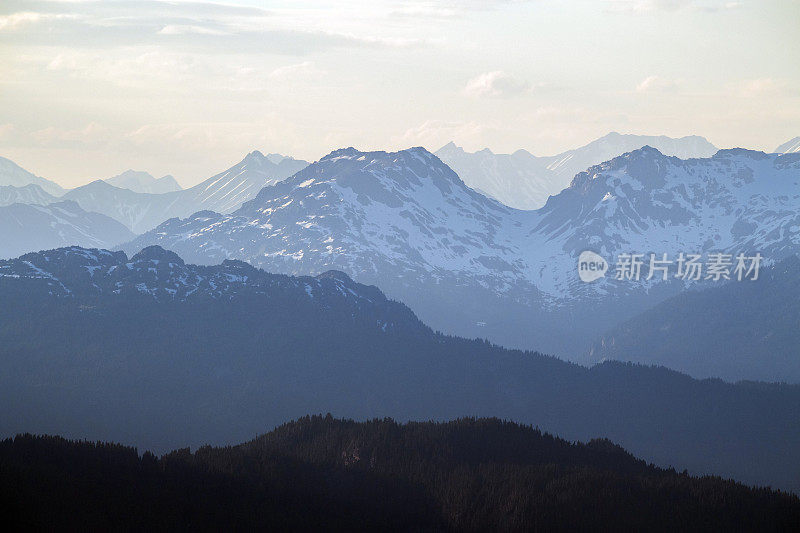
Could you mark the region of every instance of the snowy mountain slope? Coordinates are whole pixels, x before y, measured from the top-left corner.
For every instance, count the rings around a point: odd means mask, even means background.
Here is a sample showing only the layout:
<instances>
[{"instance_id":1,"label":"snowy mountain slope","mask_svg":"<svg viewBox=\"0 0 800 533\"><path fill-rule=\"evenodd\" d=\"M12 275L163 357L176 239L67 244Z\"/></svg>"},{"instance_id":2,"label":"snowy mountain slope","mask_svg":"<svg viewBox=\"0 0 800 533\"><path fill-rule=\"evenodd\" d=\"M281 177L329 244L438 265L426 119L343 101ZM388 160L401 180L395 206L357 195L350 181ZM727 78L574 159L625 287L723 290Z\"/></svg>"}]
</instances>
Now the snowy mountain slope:
<instances>
[{"instance_id":1,"label":"snowy mountain slope","mask_svg":"<svg viewBox=\"0 0 800 533\"><path fill-rule=\"evenodd\" d=\"M332 267L380 278L389 268L400 277L443 279L456 273L501 280L512 285L523 273L512 262L517 256L508 226L517 224L510 209L467 188L454 172L426 150L417 148L394 153L362 152L349 148L335 151L287 180L262 190L258 196L229 216L200 212L185 220L171 220L141 238L142 242L152 239L205 262L238 256L275 271L288 272L312 272Z\"/></svg>"},{"instance_id":2,"label":"snowy mountain slope","mask_svg":"<svg viewBox=\"0 0 800 533\"><path fill-rule=\"evenodd\" d=\"M14 204L0 208L0 257L14 257L27 252L75 244L85 246L95 246L110 247L130 239L135 236L120 223L101 214L83 211L75 202L62 201L45 205L36 205Z\"/></svg>"},{"instance_id":3,"label":"snowy mountain slope","mask_svg":"<svg viewBox=\"0 0 800 533\"><path fill-rule=\"evenodd\" d=\"M794 138L779 146L773 151L776 153L795 153L800 152L800 136Z\"/></svg>"},{"instance_id":4,"label":"snowy mountain slope","mask_svg":"<svg viewBox=\"0 0 800 533\"><path fill-rule=\"evenodd\" d=\"M468 153L451 142L437 151L436 155L447 164L473 189L481 191L505 204L518 209L536 209L543 206L549 197L557 194L568 186L575 174L589 167L647 145L655 147L667 155L674 155L683 159L698 157L709 157L717 151L705 138L693 136L676 139L663 136L657 137L611 133L587 145L551 157L537 157L524 150L519 150L511 154L494 154L488 148L474 153Z\"/></svg>"},{"instance_id":5,"label":"snowy mountain slope","mask_svg":"<svg viewBox=\"0 0 800 533\"><path fill-rule=\"evenodd\" d=\"M183 190L172 175L167 175L160 178L156 178L146 172L130 170L127 170L119 175L103 180L116 187L122 188L141 193L158 194Z\"/></svg>"},{"instance_id":6,"label":"snowy mountain slope","mask_svg":"<svg viewBox=\"0 0 800 533\"><path fill-rule=\"evenodd\" d=\"M58 199L44 191L39 185L31 184L19 187L10 186L0 186L0 206L5 206L17 203L37 205L46 205L58 201Z\"/></svg>"},{"instance_id":7,"label":"snowy mountain slope","mask_svg":"<svg viewBox=\"0 0 800 533\"><path fill-rule=\"evenodd\" d=\"M33 184L40 186L47 193L54 196L60 196L66 191L57 184L49 180L37 176L22 168L11 160L0 157L0 186L7 186L22 187L26 185Z\"/></svg>"},{"instance_id":8,"label":"snowy mountain slope","mask_svg":"<svg viewBox=\"0 0 800 533\"><path fill-rule=\"evenodd\" d=\"M228 216L204 211L182 220L172 219L123 247L130 251L153 243L172 249L191 262L213 263L229 257L245 260L268 271L292 274L317 274L331 268L344 271L361 282L380 286L388 295L410 305L425 320L449 319L463 313L473 318L453 318L453 323L468 323L465 333L474 330L476 320L484 320L494 304L524 311L530 302L539 298L536 288L527 279L515 239L523 229L513 210L468 188L448 166L421 147L394 153L362 152L352 148L337 150L288 179L264 189L253 199ZM505 296L498 302L497 293Z\"/></svg>"},{"instance_id":9,"label":"snowy mountain slope","mask_svg":"<svg viewBox=\"0 0 800 533\"><path fill-rule=\"evenodd\" d=\"M203 211L185 219L168 221L123 247L128 251L157 243L195 262L214 263L226 258L240 259L274 272L315 274L334 267L361 281L379 286L391 296L405 302L432 326L470 336L486 336L510 345L536 346L545 350L573 350L582 336L575 328L585 326L594 338L614 324L682 289L674 283L615 281L612 274L592 284L584 284L577 277L577 257L583 250L594 250L611 262L621 253L761 252L768 261L800 250L800 155L777 156L742 150L721 151L712 158L681 160L646 146L577 175L570 186L537 211L517 211L470 190L443 161L420 147L393 153L337 150L287 180L265 189L229 216Z\"/></svg>"},{"instance_id":10,"label":"snowy mountain slope","mask_svg":"<svg viewBox=\"0 0 800 533\"><path fill-rule=\"evenodd\" d=\"M192 200L196 206L195 210L210 210L222 213L234 211L244 202L253 198L263 187L273 184L294 174L308 165L306 161L298 160L276 154L265 156L260 151L252 151L240 163L221 173L216 175L186 191L186 196Z\"/></svg>"},{"instance_id":11,"label":"snowy mountain slope","mask_svg":"<svg viewBox=\"0 0 800 533\"><path fill-rule=\"evenodd\" d=\"M64 198L75 201L87 210L102 213L120 221L136 233L144 232L171 218L187 216L197 211L207 209L225 213L236 209L245 201L253 197L263 186L277 182L305 166L307 162L286 158L275 165L258 151L249 154L238 164L189 189L160 194L140 193L114 186L107 182L99 180L65 193Z\"/></svg>"},{"instance_id":12,"label":"snowy mountain slope","mask_svg":"<svg viewBox=\"0 0 800 533\"><path fill-rule=\"evenodd\" d=\"M610 260L621 252L669 254L673 258L680 252L761 253L768 262L783 258L800 250L800 156L767 154L740 149L721 150L711 158L683 160L663 155L654 148L645 147L578 174L568 189L549 200L545 207L536 212L541 218L531 231L530 238L538 241L538 258L548 264L539 279L539 288L552 294L575 294L577 290L603 297L612 288L627 288L628 282L616 282L608 278L590 285L582 284L574 275L574 262L564 254L569 251L590 249Z\"/></svg>"}]
</instances>

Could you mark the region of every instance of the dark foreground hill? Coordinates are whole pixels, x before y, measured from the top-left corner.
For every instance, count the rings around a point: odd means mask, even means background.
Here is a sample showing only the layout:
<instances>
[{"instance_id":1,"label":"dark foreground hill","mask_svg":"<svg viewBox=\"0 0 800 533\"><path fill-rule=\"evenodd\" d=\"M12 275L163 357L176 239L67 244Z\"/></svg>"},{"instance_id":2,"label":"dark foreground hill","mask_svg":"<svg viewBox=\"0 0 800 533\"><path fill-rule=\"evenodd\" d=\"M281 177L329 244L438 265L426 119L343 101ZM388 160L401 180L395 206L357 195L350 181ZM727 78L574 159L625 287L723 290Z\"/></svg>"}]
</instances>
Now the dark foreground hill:
<instances>
[{"instance_id":1,"label":"dark foreground hill","mask_svg":"<svg viewBox=\"0 0 800 533\"><path fill-rule=\"evenodd\" d=\"M242 445L220 448L180 449L160 458L121 445L68 441L58 437L19 436L0 442L0 497L5 508L4 522L17 528L103 530L250 530L269 528L294 529L403 530L660 530L790 530L800 524L800 500L795 496L764 489L756 489L714 477L699 478L648 465L607 440L593 440L587 444L569 443L532 428L494 419L463 419L452 422L398 424L389 419L360 423L328 417L303 417Z\"/></svg>"},{"instance_id":2,"label":"dark foreground hill","mask_svg":"<svg viewBox=\"0 0 800 533\"><path fill-rule=\"evenodd\" d=\"M161 453L177 447L235 443L310 412L330 412L337 416L363 420L389 416L398 420L448 420L465 416L496 416L535 425L569 440L607 437L647 461L697 474L715 474L750 483L800 491L800 386L700 381L668 370L613 362L586 368L535 353L505 350L485 342L438 335L420 322L404 305L386 299L378 289L355 283L342 273L330 272L314 278L273 275L236 261L205 267L184 264L176 254L154 247L129 258L123 253L72 248L27 255L12 261L0 261L0 437L26 432L122 442Z\"/></svg>"}]
</instances>

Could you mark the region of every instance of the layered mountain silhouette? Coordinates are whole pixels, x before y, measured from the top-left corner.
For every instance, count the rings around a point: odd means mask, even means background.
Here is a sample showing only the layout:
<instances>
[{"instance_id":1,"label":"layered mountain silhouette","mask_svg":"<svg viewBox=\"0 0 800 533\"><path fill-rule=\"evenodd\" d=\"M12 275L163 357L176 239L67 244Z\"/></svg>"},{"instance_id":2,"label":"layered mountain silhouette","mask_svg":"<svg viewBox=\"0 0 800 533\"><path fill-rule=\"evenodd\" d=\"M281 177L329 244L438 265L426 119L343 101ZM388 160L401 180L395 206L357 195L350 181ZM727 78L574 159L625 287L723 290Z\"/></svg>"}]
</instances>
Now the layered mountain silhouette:
<instances>
[{"instance_id":1,"label":"layered mountain silhouette","mask_svg":"<svg viewBox=\"0 0 800 533\"><path fill-rule=\"evenodd\" d=\"M0 258L10 258L31 250L40 250L75 244L90 247L110 247L130 239L134 236L124 225L107 216L82 210L77 203L68 201L55 201L46 205L15 203L0 207ZM30 194L36 199L47 200L42 190L29 189L35 185L17 189ZM0 188L0 199L7 189Z\"/></svg>"},{"instance_id":2,"label":"layered mountain silhouette","mask_svg":"<svg viewBox=\"0 0 800 533\"><path fill-rule=\"evenodd\" d=\"M745 379L800 383L800 258L792 256L759 273L757 281L735 281L705 290L684 292L657 305L602 336L592 347L590 357L595 361L610 359L661 365L684 372L700 378L715 377L733 381Z\"/></svg>"},{"instance_id":3,"label":"layered mountain silhouette","mask_svg":"<svg viewBox=\"0 0 800 533\"><path fill-rule=\"evenodd\" d=\"M21 186L0 186L0 206L5 206L17 203L32 205L46 205L58 201L58 198L45 192L39 185L31 184Z\"/></svg>"},{"instance_id":4,"label":"layered mountain silhouette","mask_svg":"<svg viewBox=\"0 0 800 533\"><path fill-rule=\"evenodd\" d=\"M262 187L272 184L293 174L307 165L306 161L284 158L275 163L261 152L255 151L249 154L238 164L188 189L158 194L139 192L124 187L123 180L98 180L65 193L64 198L77 202L84 209L104 214L120 221L135 233L140 233L151 229L170 218L187 216L197 211L206 209L224 213L235 210L245 201L254 197Z\"/></svg>"},{"instance_id":5,"label":"layered mountain silhouette","mask_svg":"<svg viewBox=\"0 0 800 533\"><path fill-rule=\"evenodd\" d=\"M156 178L144 171L128 170L120 174L105 180L108 183L117 187L122 188L141 193L158 194L183 190L172 175L167 175L160 178Z\"/></svg>"},{"instance_id":6,"label":"layered mountain silhouette","mask_svg":"<svg viewBox=\"0 0 800 533\"><path fill-rule=\"evenodd\" d=\"M275 272L314 275L333 267L364 283L374 284L410 306L432 327L466 336L481 336L509 346L533 347L566 356L584 353L590 342L606 330L686 288L683 282L614 280L614 259L622 253L660 254L699 253L761 253L767 264L797 252L800 245L800 193L800 159L794 154L779 155L743 150L721 150L711 158L682 160L646 146L579 173L568 187L536 211L517 211L473 191L437 157L420 147L393 153L363 152L351 148L335 151L283 182L263 189L257 197L229 215L206 212L168 221L123 247L130 252L155 243L174 250L194 263L213 263L232 257ZM577 256L584 250L593 250L612 264L612 273L593 284L582 283L577 276Z\"/></svg>"},{"instance_id":7,"label":"layered mountain silhouette","mask_svg":"<svg viewBox=\"0 0 800 533\"><path fill-rule=\"evenodd\" d=\"M669 370L609 362L589 369L531 352L510 351L486 343L439 335L420 322L406 306L387 299L378 289L353 282L343 272L328 272L314 278L269 274L235 260L212 266L187 265L174 253L154 246L129 257L123 253L73 247L32 254L0 263L0 337L5 371L0 376L0 434L8 436L23 432L118 441L161 452L180 446L241 442L262 431L312 411L362 419L390 416L400 420L452 419L463 416L497 416L535 425L569 440L607 437L646 460L699 474L713 473L745 482L800 489L800 423L800 387L749 383L730 384L715 380L698 381Z\"/></svg>"},{"instance_id":8,"label":"layered mountain silhouette","mask_svg":"<svg viewBox=\"0 0 800 533\"><path fill-rule=\"evenodd\" d=\"M614 530L690 529L741 530L789 530L800 521L800 500L794 496L709 477L698 478L648 465L605 439L573 444L530 427L493 419L461 419L446 423L399 423L386 419L359 423L327 416L304 417L240 445L222 448L178 449L158 458L151 453L109 443L68 441L61 438L23 435L0 442L0 493L4 494L4 521L13 529L47 529L68 523L92 530L286 529L387 530L595 530L599 525Z\"/></svg>"},{"instance_id":9,"label":"layered mountain silhouette","mask_svg":"<svg viewBox=\"0 0 800 533\"><path fill-rule=\"evenodd\" d=\"M47 193L53 196L61 196L65 191L61 186L47 179L37 176L21 167L12 161L4 157L0 157L0 186L6 186L23 187L30 184L38 185Z\"/></svg>"},{"instance_id":10,"label":"layered mountain silhouette","mask_svg":"<svg viewBox=\"0 0 800 533\"><path fill-rule=\"evenodd\" d=\"M474 153L468 153L451 142L434 153L447 164L471 187L512 207L523 209L536 209L542 207L550 196L554 196L566 188L577 173L627 152L647 146L653 147L665 154L684 159L710 157L718 150L703 137L693 136L678 138L624 134L613 132L584 146L552 156L535 156L524 150L519 150L511 154L495 154L487 148Z\"/></svg>"}]
</instances>

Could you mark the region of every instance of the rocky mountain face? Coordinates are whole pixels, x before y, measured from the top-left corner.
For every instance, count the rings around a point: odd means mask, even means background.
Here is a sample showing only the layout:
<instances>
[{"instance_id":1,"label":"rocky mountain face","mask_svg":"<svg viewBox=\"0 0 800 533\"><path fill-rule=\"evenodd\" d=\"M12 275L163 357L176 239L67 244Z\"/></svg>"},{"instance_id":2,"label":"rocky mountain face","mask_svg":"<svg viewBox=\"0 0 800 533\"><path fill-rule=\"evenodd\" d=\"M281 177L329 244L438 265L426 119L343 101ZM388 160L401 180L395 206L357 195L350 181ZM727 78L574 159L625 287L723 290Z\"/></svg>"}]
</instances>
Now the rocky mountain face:
<instances>
[{"instance_id":1,"label":"rocky mountain face","mask_svg":"<svg viewBox=\"0 0 800 533\"><path fill-rule=\"evenodd\" d=\"M110 181L98 180L67 192L63 198L77 202L84 209L104 214L120 221L135 233L142 233L173 217L185 217L197 211L206 209L224 213L237 209L245 201L252 198L263 187L286 178L307 165L305 161L285 158L275 163L259 152L255 151L246 156L240 163L188 189L158 194L144 193L113 185Z\"/></svg>"},{"instance_id":2,"label":"rocky mountain face","mask_svg":"<svg viewBox=\"0 0 800 533\"><path fill-rule=\"evenodd\" d=\"M314 274L335 267L360 281L378 285L392 297L407 303L432 326L468 336L486 336L503 343L571 353L576 339L589 343L583 334L595 335L684 288L682 282L614 280L614 259L621 253L662 254L727 252L762 253L766 263L795 252L799 248L800 158L794 155L773 155L743 150L721 150L713 158L686 160L666 156L647 146L578 174L570 186L537 211L517 211L487 198L466 186L444 162L420 147L395 153L337 150L283 182L263 189L257 197L229 215L204 212L166 222L123 247L128 251L159 243L196 262L212 263L233 257L277 273ZM577 257L583 250L593 250L612 264L607 276L591 284L581 282L577 273ZM590 324L592 332L575 331Z\"/></svg>"},{"instance_id":3,"label":"rocky mountain face","mask_svg":"<svg viewBox=\"0 0 800 533\"><path fill-rule=\"evenodd\" d=\"M0 207L0 257L13 257L32 250L40 250L74 244L96 247L111 247L134 238L134 234L114 219L97 213L86 212L74 202L62 201L43 205L30 205L18 203Z\"/></svg>"},{"instance_id":4,"label":"rocky mountain face","mask_svg":"<svg viewBox=\"0 0 800 533\"><path fill-rule=\"evenodd\" d=\"M474 153L468 153L451 142L437 151L436 155L457 172L467 185L512 207L520 209L536 209L542 207L550 196L556 195L569 185L575 174L622 154L647 146L654 147L663 153L684 159L710 157L718 150L703 137L694 136L679 138L659 136L625 135L613 132L582 147L552 156L538 157L520 149L512 154L494 154L488 148Z\"/></svg>"}]
</instances>

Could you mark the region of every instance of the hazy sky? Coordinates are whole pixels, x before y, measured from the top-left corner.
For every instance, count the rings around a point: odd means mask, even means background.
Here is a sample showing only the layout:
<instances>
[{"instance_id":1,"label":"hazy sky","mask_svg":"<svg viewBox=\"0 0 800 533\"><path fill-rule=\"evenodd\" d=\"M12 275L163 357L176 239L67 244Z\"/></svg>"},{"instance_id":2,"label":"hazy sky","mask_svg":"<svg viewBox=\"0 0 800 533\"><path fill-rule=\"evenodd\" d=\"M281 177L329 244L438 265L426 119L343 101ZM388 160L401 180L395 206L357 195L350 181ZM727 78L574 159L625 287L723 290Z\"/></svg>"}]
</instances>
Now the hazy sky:
<instances>
[{"instance_id":1,"label":"hazy sky","mask_svg":"<svg viewBox=\"0 0 800 533\"><path fill-rule=\"evenodd\" d=\"M610 131L678 136L698 133L720 147L741 146L769 150L800 133L800 1L635 0L535 1L293 2L38 1L2 0L0 7L0 153L37 174L71 187L133 167L158 176L169 173L188 186L235 163L253 148L313 160L336 148L395 149L422 144L433 151L451 139L470 150L486 147L501 153L523 148L542 156L579 146Z\"/></svg>"}]
</instances>

